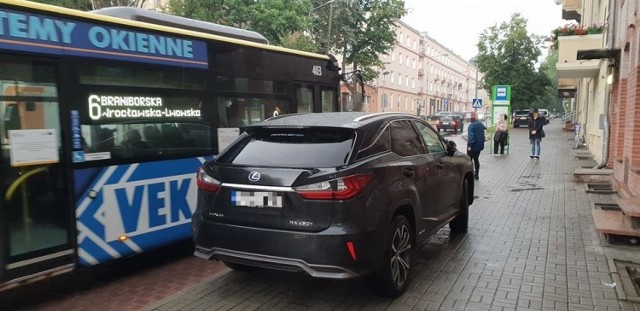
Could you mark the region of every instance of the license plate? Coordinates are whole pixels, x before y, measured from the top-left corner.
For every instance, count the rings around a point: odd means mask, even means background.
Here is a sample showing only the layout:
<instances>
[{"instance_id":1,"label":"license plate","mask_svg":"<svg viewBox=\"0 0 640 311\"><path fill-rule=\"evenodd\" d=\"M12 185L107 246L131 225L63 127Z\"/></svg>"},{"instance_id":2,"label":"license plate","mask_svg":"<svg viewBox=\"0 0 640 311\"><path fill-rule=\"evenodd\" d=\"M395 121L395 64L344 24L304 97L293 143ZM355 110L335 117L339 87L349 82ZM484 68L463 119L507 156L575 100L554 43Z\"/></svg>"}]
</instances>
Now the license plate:
<instances>
[{"instance_id":1,"label":"license plate","mask_svg":"<svg viewBox=\"0 0 640 311\"><path fill-rule=\"evenodd\" d=\"M525 120L528 118L526 117L520 117L520 120Z\"/></svg>"},{"instance_id":2,"label":"license plate","mask_svg":"<svg viewBox=\"0 0 640 311\"><path fill-rule=\"evenodd\" d=\"M235 207L240 206L262 208L283 208L283 198L282 193L274 192L246 191L231 191L231 205Z\"/></svg>"},{"instance_id":3,"label":"license plate","mask_svg":"<svg viewBox=\"0 0 640 311\"><path fill-rule=\"evenodd\" d=\"M444 122L441 124L445 125L449 125L449 122Z\"/></svg>"}]
</instances>

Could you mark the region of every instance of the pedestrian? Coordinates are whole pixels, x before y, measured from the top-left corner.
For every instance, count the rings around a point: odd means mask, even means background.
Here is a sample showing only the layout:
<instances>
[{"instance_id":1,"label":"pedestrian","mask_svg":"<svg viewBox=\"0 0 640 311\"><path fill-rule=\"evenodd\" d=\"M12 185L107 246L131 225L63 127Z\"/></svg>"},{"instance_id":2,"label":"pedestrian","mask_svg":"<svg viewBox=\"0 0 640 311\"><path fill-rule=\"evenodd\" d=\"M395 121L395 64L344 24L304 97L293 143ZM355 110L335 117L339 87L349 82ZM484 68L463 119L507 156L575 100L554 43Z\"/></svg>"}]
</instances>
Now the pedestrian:
<instances>
[{"instance_id":1,"label":"pedestrian","mask_svg":"<svg viewBox=\"0 0 640 311\"><path fill-rule=\"evenodd\" d=\"M494 155L498 156L498 147L500 147L500 155L504 155L504 149L507 141L508 135L508 130L507 125L506 114L501 114L499 123L496 127L496 131L494 135Z\"/></svg>"},{"instance_id":2,"label":"pedestrian","mask_svg":"<svg viewBox=\"0 0 640 311\"><path fill-rule=\"evenodd\" d=\"M475 171L474 176L475 180L479 180L479 167L480 169L479 157L481 152L484 148L485 138L485 130L486 128L478 118L478 115L475 111L471 113L471 122L468 127L467 146L467 153L472 159L474 163Z\"/></svg>"},{"instance_id":3,"label":"pedestrian","mask_svg":"<svg viewBox=\"0 0 640 311\"><path fill-rule=\"evenodd\" d=\"M545 120L539 117L539 114L536 110L529 119L528 127L529 131L529 136L531 147L531 154L529 157L532 159L539 159L541 150L541 140L545 135L543 127L545 122Z\"/></svg>"}]
</instances>

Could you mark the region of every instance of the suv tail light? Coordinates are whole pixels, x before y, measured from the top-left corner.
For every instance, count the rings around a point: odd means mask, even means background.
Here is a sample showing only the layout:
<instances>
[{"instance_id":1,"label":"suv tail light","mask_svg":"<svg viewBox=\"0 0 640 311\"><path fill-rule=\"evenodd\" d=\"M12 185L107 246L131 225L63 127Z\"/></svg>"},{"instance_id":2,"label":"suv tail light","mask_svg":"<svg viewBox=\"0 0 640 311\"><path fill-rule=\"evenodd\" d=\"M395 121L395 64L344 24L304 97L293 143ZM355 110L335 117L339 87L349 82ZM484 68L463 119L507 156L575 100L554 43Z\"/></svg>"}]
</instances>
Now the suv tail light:
<instances>
[{"instance_id":1,"label":"suv tail light","mask_svg":"<svg viewBox=\"0 0 640 311\"><path fill-rule=\"evenodd\" d=\"M311 200L346 200L354 197L362 191L375 176L372 174L360 174L322 182L301 186L294 188L297 193L303 198Z\"/></svg>"},{"instance_id":2,"label":"suv tail light","mask_svg":"<svg viewBox=\"0 0 640 311\"><path fill-rule=\"evenodd\" d=\"M216 192L219 190L221 183L217 180L210 176L206 173L203 167L199 167L197 170L197 185L198 189L211 192Z\"/></svg>"}]
</instances>

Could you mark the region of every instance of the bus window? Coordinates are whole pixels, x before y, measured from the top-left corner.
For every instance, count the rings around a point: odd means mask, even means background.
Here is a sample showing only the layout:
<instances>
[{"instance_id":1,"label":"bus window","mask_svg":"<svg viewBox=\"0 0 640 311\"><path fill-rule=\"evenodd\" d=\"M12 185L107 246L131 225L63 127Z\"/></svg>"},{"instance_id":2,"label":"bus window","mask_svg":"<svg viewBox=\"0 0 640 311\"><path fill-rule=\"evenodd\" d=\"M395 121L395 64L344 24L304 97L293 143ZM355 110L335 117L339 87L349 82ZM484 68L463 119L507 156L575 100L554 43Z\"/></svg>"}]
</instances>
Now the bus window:
<instances>
[{"instance_id":1,"label":"bus window","mask_svg":"<svg viewBox=\"0 0 640 311\"><path fill-rule=\"evenodd\" d=\"M244 127L259 122L277 115L289 113L288 109L289 105L287 101L274 99L235 97L219 97L217 102L218 112L218 121L219 127L228 128Z\"/></svg>"},{"instance_id":2,"label":"bus window","mask_svg":"<svg viewBox=\"0 0 640 311\"><path fill-rule=\"evenodd\" d=\"M202 120L201 100L195 96L148 96L152 94L139 95L107 95L96 92L88 95L87 113L88 117L82 118L81 127L81 135L89 151L85 154L84 161L104 160L108 159L161 158L167 155L196 156L211 153L215 150L212 142L211 127Z\"/></svg>"},{"instance_id":3,"label":"bus window","mask_svg":"<svg viewBox=\"0 0 640 311\"><path fill-rule=\"evenodd\" d=\"M299 113L309 113L314 112L314 85L310 84L296 84L295 87L296 91L297 111Z\"/></svg>"},{"instance_id":4,"label":"bus window","mask_svg":"<svg viewBox=\"0 0 640 311\"><path fill-rule=\"evenodd\" d=\"M327 87L321 87L320 96L321 106L322 112L332 112L337 110L336 93L335 88Z\"/></svg>"},{"instance_id":5,"label":"bus window","mask_svg":"<svg viewBox=\"0 0 640 311\"><path fill-rule=\"evenodd\" d=\"M164 68L158 71L157 66L145 65L130 66L96 65L88 65L80 67L79 72L80 83L90 85L130 86L174 89L197 90L204 90L206 79L203 72L189 70L182 68Z\"/></svg>"},{"instance_id":6,"label":"bus window","mask_svg":"<svg viewBox=\"0 0 640 311\"><path fill-rule=\"evenodd\" d=\"M4 139L8 139L8 131L22 128L18 109L17 104L13 103L14 104L7 104L4 111Z\"/></svg>"}]
</instances>

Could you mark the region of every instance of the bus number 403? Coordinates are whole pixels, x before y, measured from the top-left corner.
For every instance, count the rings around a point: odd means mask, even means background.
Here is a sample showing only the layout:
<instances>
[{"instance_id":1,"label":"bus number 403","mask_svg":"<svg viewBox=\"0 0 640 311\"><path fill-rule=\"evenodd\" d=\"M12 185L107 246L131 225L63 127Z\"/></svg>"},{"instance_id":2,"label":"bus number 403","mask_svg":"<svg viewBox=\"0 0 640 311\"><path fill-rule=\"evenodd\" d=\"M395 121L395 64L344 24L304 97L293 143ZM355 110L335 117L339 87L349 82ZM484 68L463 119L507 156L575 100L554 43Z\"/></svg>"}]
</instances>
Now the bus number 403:
<instances>
[{"instance_id":1,"label":"bus number 403","mask_svg":"<svg viewBox=\"0 0 640 311\"><path fill-rule=\"evenodd\" d=\"M314 65L312 71L312 73L316 76L322 76L322 67L318 65Z\"/></svg>"}]
</instances>

